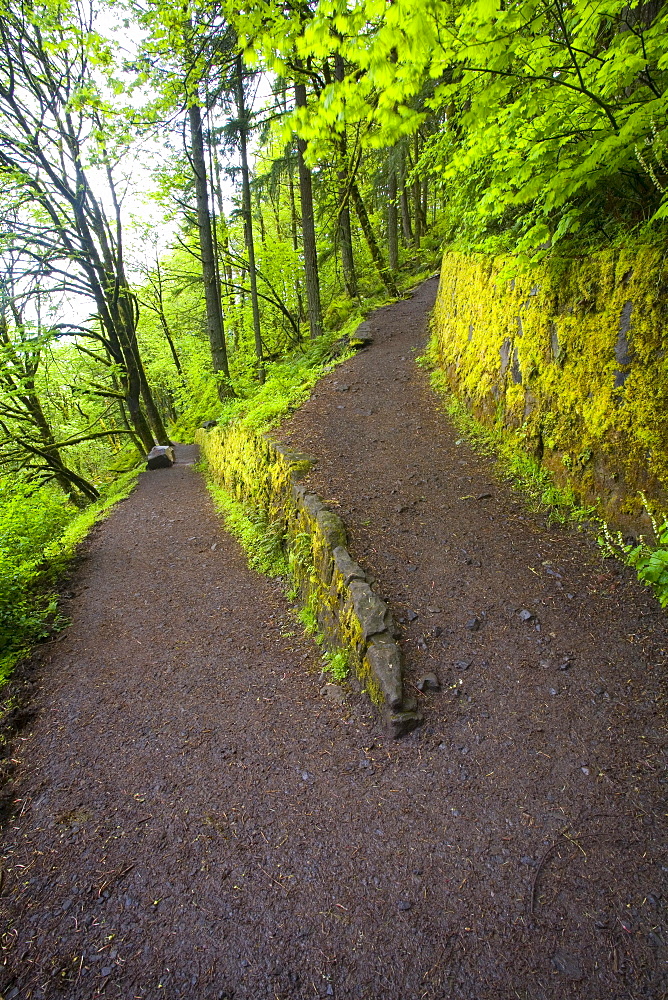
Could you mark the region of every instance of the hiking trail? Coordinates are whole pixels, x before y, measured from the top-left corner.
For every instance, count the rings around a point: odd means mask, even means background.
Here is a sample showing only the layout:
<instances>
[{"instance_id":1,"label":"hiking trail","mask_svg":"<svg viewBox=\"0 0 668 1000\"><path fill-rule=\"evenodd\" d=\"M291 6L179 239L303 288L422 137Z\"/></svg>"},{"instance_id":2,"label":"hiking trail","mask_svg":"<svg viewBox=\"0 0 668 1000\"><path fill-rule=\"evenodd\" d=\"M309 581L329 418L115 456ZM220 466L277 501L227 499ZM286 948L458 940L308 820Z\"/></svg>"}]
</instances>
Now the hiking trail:
<instances>
[{"instance_id":1,"label":"hiking trail","mask_svg":"<svg viewBox=\"0 0 668 1000\"><path fill-rule=\"evenodd\" d=\"M409 298L371 314L374 344L330 373L276 436L319 460L307 481L347 524L352 555L370 572L400 627L408 690L418 698L425 725L399 742L390 740L369 705L354 692L341 703L322 697L319 652L294 623L279 585L249 571L238 544L224 532L194 463L195 448L179 445L174 468L142 474L137 489L90 536L70 580L71 626L56 640L37 648L15 683L24 700L8 763L2 853L1 997L146 1000L448 1000L657 999L667 994L665 818L661 815L661 754L665 747L665 614L627 570L602 561L590 539L529 513L487 459L473 453L445 417L414 359L424 349L437 280L429 280ZM439 675L441 691L421 694L415 683L429 671Z\"/></svg>"}]
</instances>

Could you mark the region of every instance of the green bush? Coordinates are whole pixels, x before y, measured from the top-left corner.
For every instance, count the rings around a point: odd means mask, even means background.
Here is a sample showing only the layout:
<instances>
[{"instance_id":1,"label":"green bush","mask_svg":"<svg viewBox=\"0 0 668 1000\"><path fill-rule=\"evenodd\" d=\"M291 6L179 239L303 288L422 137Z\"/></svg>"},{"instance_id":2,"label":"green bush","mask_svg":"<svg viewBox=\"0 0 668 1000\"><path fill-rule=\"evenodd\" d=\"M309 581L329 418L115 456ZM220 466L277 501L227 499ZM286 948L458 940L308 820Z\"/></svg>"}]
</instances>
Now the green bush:
<instances>
[{"instance_id":1,"label":"green bush","mask_svg":"<svg viewBox=\"0 0 668 1000\"><path fill-rule=\"evenodd\" d=\"M134 485L137 473L136 469L115 480L106 497L82 511L66 501L61 491L47 486L38 487L0 477L0 684L8 677L14 664L25 649L48 634L54 626L57 602L53 587L57 577L71 557L77 545L95 523L109 511L115 502L128 494Z\"/></svg>"},{"instance_id":2,"label":"green bush","mask_svg":"<svg viewBox=\"0 0 668 1000\"><path fill-rule=\"evenodd\" d=\"M650 512L656 544L650 544L646 539L641 537L638 543L626 542L620 532L611 532L605 523L602 532L597 541L606 557L615 557L635 569L639 581L652 588L662 607L668 607L668 521L657 522Z\"/></svg>"},{"instance_id":3,"label":"green bush","mask_svg":"<svg viewBox=\"0 0 668 1000\"><path fill-rule=\"evenodd\" d=\"M43 637L53 601L46 595L36 596L35 592L43 583L47 564L45 549L55 536L60 536L77 509L65 502L61 492L47 487L37 488L2 478L0 482L0 673L6 672L8 652Z\"/></svg>"}]
</instances>

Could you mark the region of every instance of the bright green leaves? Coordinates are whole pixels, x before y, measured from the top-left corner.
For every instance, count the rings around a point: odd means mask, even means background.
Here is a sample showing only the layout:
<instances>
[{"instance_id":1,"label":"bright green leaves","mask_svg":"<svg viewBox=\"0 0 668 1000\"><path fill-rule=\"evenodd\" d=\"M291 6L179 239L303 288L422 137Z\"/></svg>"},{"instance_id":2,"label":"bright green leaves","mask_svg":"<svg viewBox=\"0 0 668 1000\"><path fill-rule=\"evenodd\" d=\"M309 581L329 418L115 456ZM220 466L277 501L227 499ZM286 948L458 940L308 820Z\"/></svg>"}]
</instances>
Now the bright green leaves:
<instances>
[{"instance_id":1,"label":"bright green leaves","mask_svg":"<svg viewBox=\"0 0 668 1000\"><path fill-rule=\"evenodd\" d=\"M600 215L602 206L615 204L614 213L632 221L663 216L660 161L646 169L634 153L655 130L661 143L667 140L668 12L665 7L653 16L645 5L609 0L604 10L593 0L530 0L504 5L498 0L477 0L459 4L435 0L352 0L323 0L309 12L307 23L283 22L279 35L267 28L259 47L266 62L288 59L291 51L314 66L326 64L336 51L344 57L348 71L344 81L329 82L294 123L310 144L310 158L326 155L326 134L354 127L362 145L374 148L389 146L423 126L426 110L446 123L426 144L422 163L436 175L450 180L453 203L463 190L479 235L511 218L524 247L573 232L577 220ZM479 185L477 197L471 198L473 175ZM424 91L429 81L437 81L430 95Z\"/></svg>"}]
</instances>

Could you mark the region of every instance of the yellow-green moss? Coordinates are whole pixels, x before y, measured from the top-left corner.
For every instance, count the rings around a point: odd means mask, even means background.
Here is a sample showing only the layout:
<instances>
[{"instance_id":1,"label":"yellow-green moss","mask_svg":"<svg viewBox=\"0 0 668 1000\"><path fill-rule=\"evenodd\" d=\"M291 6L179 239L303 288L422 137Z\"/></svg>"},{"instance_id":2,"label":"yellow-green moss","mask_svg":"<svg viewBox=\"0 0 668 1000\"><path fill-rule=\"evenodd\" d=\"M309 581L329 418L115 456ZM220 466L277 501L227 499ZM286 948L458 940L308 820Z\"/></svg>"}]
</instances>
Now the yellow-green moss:
<instances>
[{"instance_id":1,"label":"yellow-green moss","mask_svg":"<svg viewBox=\"0 0 668 1000\"><path fill-rule=\"evenodd\" d=\"M364 637L343 578L334 566L330 549L316 518L295 500L292 482L310 466L303 456L286 455L266 438L241 424L198 431L195 439L208 472L213 481L238 503L250 521L270 525L273 535L282 539L286 567L289 571L293 590L303 608L311 608L316 616L325 649L347 652L350 665L373 700L382 705L382 691L363 663Z\"/></svg>"},{"instance_id":2,"label":"yellow-green moss","mask_svg":"<svg viewBox=\"0 0 668 1000\"><path fill-rule=\"evenodd\" d=\"M668 307L665 293L668 286L668 268L662 252L653 246L624 251L610 250L578 261L555 259L514 278L504 277L512 263L505 259L445 253L434 314L431 352L452 389L487 426L501 427L588 502L600 498L603 516L629 528L639 506L633 502L642 489L657 509L668 510ZM623 326L630 349L630 363L622 363L614 352L623 353Z\"/></svg>"}]
</instances>

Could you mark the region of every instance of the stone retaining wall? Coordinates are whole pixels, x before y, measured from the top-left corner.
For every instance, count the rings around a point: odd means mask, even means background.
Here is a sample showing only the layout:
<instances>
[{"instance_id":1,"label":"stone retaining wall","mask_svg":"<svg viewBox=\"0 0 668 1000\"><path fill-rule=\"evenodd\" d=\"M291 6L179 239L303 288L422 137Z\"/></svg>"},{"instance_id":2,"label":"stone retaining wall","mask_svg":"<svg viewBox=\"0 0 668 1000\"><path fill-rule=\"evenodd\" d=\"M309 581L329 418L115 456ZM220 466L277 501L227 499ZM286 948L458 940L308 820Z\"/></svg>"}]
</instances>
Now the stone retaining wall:
<instances>
[{"instance_id":1,"label":"stone retaining wall","mask_svg":"<svg viewBox=\"0 0 668 1000\"><path fill-rule=\"evenodd\" d=\"M292 578L302 604L314 609L326 649L345 649L355 678L385 719L392 733L398 737L414 728L423 720L403 694L401 653L394 637L394 624L388 607L372 590L364 571L349 555L345 527L339 516L330 510L301 480L314 462L310 457L293 452L264 436L235 425L198 431L195 440L213 478L248 509L265 512L269 529L280 541L287 556Z\"/></svg>"},{"instance_id":2,"label":"stone retaining wall","mask_svg":"<svg viewBox=\"0 0 668 1000\"><path fill-rule=\"evenodd\" d=\"M610 523L632 533L652 531L644 509L643 494L658 513L668 516L668 260L660 247L630 245L571 259L551 258L512 279L507 274L514 260L448 252L444 256L433 324L435 355L453 391L482 422L507 432L587 502L599 502L601 513Z\"/></svg>"}]
</instances>

